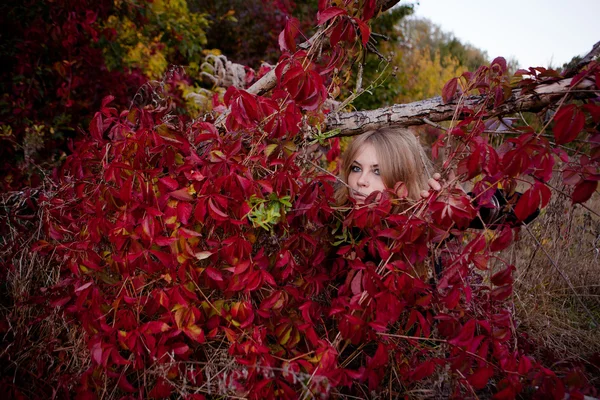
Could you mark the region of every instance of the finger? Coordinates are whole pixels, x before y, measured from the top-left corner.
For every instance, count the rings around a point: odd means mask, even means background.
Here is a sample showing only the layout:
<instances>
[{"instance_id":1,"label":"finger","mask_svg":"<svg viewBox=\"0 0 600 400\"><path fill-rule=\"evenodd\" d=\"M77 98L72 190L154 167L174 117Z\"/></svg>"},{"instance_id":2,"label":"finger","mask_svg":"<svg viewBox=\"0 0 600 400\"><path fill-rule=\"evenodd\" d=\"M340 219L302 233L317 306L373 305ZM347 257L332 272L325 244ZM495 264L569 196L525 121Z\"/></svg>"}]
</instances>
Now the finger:
<instances>
[{"instance_id":1,"label":"finger","mask_svg":"<svg viewBox=\"0 0 600 400\"><path fill-rule=\"evenodd\" d=\"M432 193L428 190L423 190L420 192L420 196L424 199L428 199L431 194Z\"/></svg>"},{"instance_id":2,"label":"finger","mask_svg":"<svg viewBox=\"0 0 600 400\"><path fill-rule=\"evenodd\" d=\"M430 178L428 181L428 184L431 189L435 191L439 191L443 188L442 187L439 181L435 179L435 176L434 178Z\"/></svg>"}]
</instances>

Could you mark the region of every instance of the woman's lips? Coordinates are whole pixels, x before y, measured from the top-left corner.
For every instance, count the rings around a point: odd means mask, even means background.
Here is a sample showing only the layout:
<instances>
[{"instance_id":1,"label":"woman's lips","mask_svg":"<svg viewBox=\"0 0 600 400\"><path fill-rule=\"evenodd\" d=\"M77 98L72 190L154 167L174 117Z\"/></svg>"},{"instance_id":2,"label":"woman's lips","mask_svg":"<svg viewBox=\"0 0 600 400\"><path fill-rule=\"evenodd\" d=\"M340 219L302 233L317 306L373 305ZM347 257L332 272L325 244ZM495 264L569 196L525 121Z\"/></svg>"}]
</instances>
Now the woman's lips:
<instances>
[{"instance_id":1,"label":"woman's lips","mask_svg":"<svg viewBox=\"0 0 600 400\"><path fill-rule=\"evenodd\" d=\"M352 198L358 202L362 203L366 200L367 196L361 193L356 191L352 191Z\"/></svg>"}]
</instances>

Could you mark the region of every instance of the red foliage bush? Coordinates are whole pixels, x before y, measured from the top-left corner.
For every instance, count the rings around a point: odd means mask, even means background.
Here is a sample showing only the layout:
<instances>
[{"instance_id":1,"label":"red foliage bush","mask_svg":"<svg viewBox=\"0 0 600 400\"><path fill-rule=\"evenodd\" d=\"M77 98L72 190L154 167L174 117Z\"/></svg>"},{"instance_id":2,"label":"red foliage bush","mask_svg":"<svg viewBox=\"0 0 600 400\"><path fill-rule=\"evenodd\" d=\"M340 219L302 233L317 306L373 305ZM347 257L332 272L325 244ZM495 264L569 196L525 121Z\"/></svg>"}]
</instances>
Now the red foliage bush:
<instances>
[{"instance_id":1,"label":"red foliage bush","mask_svg":"<svg viewBox=\"0 0 600 400\"><path fill-rule=\"evenodd\" d=\"M407 396L425 382L445 381L440 390L457 399L493 390L496 399L511 399L524 392L535 397L563 399L565 393L579 394L590 388L570 385L523 350L510 307L514 269L494 254L509 245L519 228L500 226L494 231L465 231L488 195L500 185L507 189L527 175L536 180L515 204L517 217L524 218L548 201L547 183L554 161L555 146L529 129L498 151L489 145L484 134L485 109L475 110L438 142L438 147L453 139L458 145L450 160L455 160L464 179L482 176L473 193L480 201L474 202L461 191L447 189L397 215L389 212L401 200L386 192L381 200L358 208L333 207L334 178L322 170L306 149L310 141L305 120L316 126L323 121L328 78L333 65L318 65L311 50L282 55L277 73L278 85L269 98L230 88L224 98L228 114L219 120L188 121L175 115L170 107L135 107L120 112L107 97L89 125L89 137L80 142L56 174L55 188L39 197L46 237L34 247L60 268L60 281L45 293L48 309L58 309L73 324L81 328L91 364L78 378L77 394L83 398L109 396L201 398L212 395L269 398L352 396L367 397L373 392ZM333 32L342 31L329 51L340 51L362 42L368 34L365 15L371 16L375 2L366 0L360 9L323 7L318 19ZM507 77L505 64L498 60L463 79L467 86L489 95L486 100L501 106ZM594 130L598 106L591 102L585 106L575 105L588 124L579 128L579 114L569 111L572 123L562 122L568 117L558 113L555 134L566 144L578 128ZM570 167L579 172L580 182L596 182L598 158L592 155ZM441 275L422 273L442 261ZM455 82L444 94L448 101L459 88ZM597 78L599 66L593 65L586 73Z\"/></svg>"},{"instance_id":2,"label":"red foliage bush","mask_svg":"<svg viewBox=\"0 0 600 400\"><path fill-rule=\"evenodd\" d=\"M2 95L0 106L1 127L4 133L0 137L1 176L0 187L2 191L15 190L25 186L37 187L44 178L43 171L58 164L61 153L67 152L67 141L79 136L77 128L87 123L105 96L112 94L120 108L128 105L136 91L147 80L140 71L109 71L106 67L102 50L96 43L103 34L99 24L113 12L114 1L77 1L63 0L52 2L27 1L6 1L0 8L0 28L5 45L0 50L3 67L0 76L0 88Z\"/></svg>"}]
</instances>

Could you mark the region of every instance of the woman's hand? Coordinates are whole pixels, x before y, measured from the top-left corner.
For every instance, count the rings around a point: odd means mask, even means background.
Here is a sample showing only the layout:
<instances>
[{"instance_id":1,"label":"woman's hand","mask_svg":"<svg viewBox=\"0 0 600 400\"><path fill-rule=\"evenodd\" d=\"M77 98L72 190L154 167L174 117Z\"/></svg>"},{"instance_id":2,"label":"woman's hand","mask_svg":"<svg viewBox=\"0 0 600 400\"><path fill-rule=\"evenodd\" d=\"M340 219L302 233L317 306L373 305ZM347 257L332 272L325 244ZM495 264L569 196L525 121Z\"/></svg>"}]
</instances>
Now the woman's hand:
<instances>
[{"instance_id":1,"label":"woman's hand","mask_svg":"<svg viewBox=\"0 0 600 400\"><path fill-rule=\"evenodd\" d=\"M441 182L440 184L441 176L439 173L435 173L432 178L428 179L429 190L422 190L420 194L423 199L427 199L432 193L433 192L437 192L441 191L442 187Z\"/></svg>"}]
</instances>

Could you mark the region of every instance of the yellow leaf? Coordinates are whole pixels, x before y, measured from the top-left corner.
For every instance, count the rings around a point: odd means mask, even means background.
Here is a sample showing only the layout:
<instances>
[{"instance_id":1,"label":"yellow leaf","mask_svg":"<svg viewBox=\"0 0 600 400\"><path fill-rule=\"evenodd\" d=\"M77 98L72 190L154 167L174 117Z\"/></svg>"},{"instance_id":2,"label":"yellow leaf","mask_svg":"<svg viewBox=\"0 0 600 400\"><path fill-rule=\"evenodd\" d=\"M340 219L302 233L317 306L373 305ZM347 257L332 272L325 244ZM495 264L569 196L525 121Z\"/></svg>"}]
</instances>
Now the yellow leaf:
<instances>
[{"instance_id":1,"label":"yellow leaf","mask_svg":"<svg viewBox=\"0 0 600 400\"><path fill-rule=\"evenodd\" d=\"M265 156L269 157L278 146L277 144L269 144L271 145L267 145L264 151L265 152Z\"/></svg>"}]
</instances>

